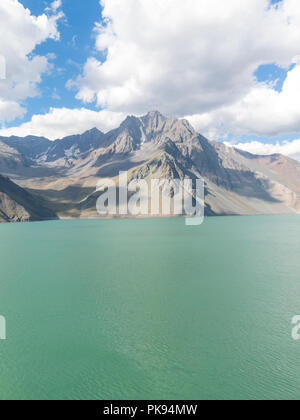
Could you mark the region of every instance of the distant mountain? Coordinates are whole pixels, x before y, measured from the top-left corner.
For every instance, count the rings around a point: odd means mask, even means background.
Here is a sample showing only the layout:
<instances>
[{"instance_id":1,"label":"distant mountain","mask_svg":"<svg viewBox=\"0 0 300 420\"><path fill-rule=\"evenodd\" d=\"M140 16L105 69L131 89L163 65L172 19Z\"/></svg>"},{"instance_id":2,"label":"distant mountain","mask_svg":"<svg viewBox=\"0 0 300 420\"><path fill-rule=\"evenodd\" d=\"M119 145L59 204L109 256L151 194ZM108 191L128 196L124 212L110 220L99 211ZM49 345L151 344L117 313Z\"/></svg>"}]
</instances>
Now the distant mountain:
<instances>
[{"instance_id":1,"label":"distant mountain","mask_svg":"<svg viewBox=\"0 0 300 420\"><path fill-rule=\"evenodd\" d=\"M228 147L221 143L210 141L195 131L188 121L165 117L158 112L151 112L140 118L131 115L116 129L105 134L95 129L89 131L81 135L73 136L52 142L44 138L29 137L25 138L0 138L0 173L8 176L22 187L29 189L34 195L38 194L50 204L51 209L61 217L97 217L95 206L97 196L95 188L99 178L116 177L121 170L127 170L130 178L201 178L205 179L206 193L206 214L212 215L281 214L300 212L300 163L281 155L259 156Z\"/></svg>"},{"instance_id":2,"label":"distant mountain","mask_svg":"<svg viewBox=\"0 0 300 420\"><path fill-rule=\"evenodd\" d=\"M34 221L39 221L43 220L56 219L57 217L54 212L47 209L44 202L38 197L34 196L15 184L7 178L0 175L0 222Z\"/></svg>"},{"instance_id":3,"label":"distant mountain","mask_svg":"<svg viewBox=\"0 0 300 420\"><path fill-rule=\"evenodd\" d=\"M52 141L42 137L29 136L24 138L14 137L6 138L0 137L0 142L4 143L5 145L14 149L21 155L27 159L32 161L32 163L52 162L62 158L76 158L77 156L82 155L100 147L104 134L95 128L81 135L70 136L60 140Z\"/></svg>"}]
</instances>

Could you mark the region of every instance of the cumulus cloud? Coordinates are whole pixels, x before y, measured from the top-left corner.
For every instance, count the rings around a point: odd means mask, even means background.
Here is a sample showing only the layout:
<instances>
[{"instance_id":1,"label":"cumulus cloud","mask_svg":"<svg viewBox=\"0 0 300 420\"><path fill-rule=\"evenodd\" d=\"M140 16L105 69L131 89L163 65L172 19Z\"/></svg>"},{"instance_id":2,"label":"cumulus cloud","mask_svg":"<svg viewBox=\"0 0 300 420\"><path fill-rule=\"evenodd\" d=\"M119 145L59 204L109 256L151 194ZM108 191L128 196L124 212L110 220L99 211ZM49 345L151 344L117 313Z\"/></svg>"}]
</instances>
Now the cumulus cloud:
<instances>
[{"instance_id":1,"label":"cumulus cloud","mask_svg":"<svg viewBox=\"0 0 300 420\"><path fill-rule=\"evenodd\" d=\"M12 101L2 100L0 97L0 120L4 120L9 122L14 120L16 115L22 117L25 113L25 109L18 104L17 102Z\"/></svg>"},{"instance_id":2,"label":"cumulus cloud","mask_svg":"<svg viewBox=\"0 0 300 420\"><path fill-rule=\"evenodd\" d=\"M275 136L279 134L300 132L300 97L298 93L300 90L300 64L296 64L288 73L286 79L280 92L273 89L273 86L263 83L256 83L243 98L231 105L220 107L219 109L199 115L187 116L188 120L200 131L208 135L214 134L216 137L225 131L229 133L240 134L249 133L266 136Z\"/></svg>"},{"instance_id":3,"label":"cumulus cloud","mask_svg":"<svg viewBox=\"0 0 300 420\"><path fill-rule=\"evenodd\" d=\"M0 20L1 24L0 33L0 55L5 59L6 69L6 76L5 80L0 80L0 122L12 121L17 117L21 117L26 113L21 101L38 94L38 85L41 80L42 74L50 68L47 57L32 54L37 45L49 39L59 40L59 34L57 28L57 21L63 15L60 13L52 13L49 15L43 14L39 16L33 16L29 10L25 8L18 0L1 0L0 5Z\"/></svg>"},{"instance_id":4,"label":"cumulus cloud","mask_svg":"<svg viewBox=\"0 0 300 420\"><path fill-rule=\"evenodd\" d=\"M79 109L57 108L53 108L46 114L34 115L31 120L31 121L24 123L18 127L14 127L0 130L0 136L6 136L8 137L13 135L23 137L29 135L42 136L52 140L64 137L68 135L78 134L95 127L104 132L106 132L116 127L124 120L125 114L112 112L105 110L97 112L98 111L92 111L85 108ZM0 112L1 110L1 101L0 103Z\"/></svg>"},{"instance_id":5,"label":"cumulus cloud","mask_svg":"<svg viewBox=\"0 0 300 420\"><path fill-rule=\"evenodd\" d=\"M281 154L292 158L300 161L300 139L297 139L293 141L288 141L278 142L275 144L269 144L263 143L256 141L245 143L241 143L234 145L234 147L254 154L260 155L264 155ZM228 143L225 144L232 147L232 145Z\"/></svg>"},{"instance_id":6,"label":"cumulus cloud","mask_svg":"<svg viewBox=\"0 0 300 420\"><path fill-rule=\"evenodd\" d=\"M299 108L295 99L287 110L286 105L292 89L298 87L296 70L292 71L286 85L286 92L277 95L272 86L258 84L253 75L260 65L272 63L288 69L300 51L300 10L298 0L284 0L272 6L269 0L168 0L102 0L104 23L96 24L96 49L106 53L106 59L102 62L91 56L87 61L83 73L68 84L77 88L77 98L86 103L96 102L98 106L113 111L140 114L152 109L158 109L168 115L187 116L207 132L216 133L216 128L226 130L227 125L235 131L274 133L278 130L293 130L290 126L296 119L287 117L288 110L297 115ZM257 111L265 108L265 103L273 103L272 111L259 115ZM235 112L240 112L246 116L235 116ZM277 124L271 129L275 119Z\"/></svg>"},{"instance_id":7,"label":"cumulus cloud","mask_svg":"<svg viewBox=\"0 0 300 420\"><path fill-rule=\"evenodd\" d=\"M103 8L102 17L95 26L95 47L101 53L102 61L92 56L88 58L80 75L67 85L76 89L76 97L84 103L95 103L102 111L96 112L85 109L70 110L53 108L47 114L34 116L31 121L15 129L1 130L8 133L35 134L55 138L90 128L94 125L103 129L110 129L117 125L124 114L143 114L155 108L168 115L188 118L199 131L210 138L217 139L227 133L240 135L244 133L270 136L300 131L300 101L298 93L300 86L300 15L299 0L283 0L275 5L268 0L101 0ZM48 67L49 57L32 56L35 45L48 38L58 39L57 21L60 15L61 0L52 1L47 15L34 17L16 0L2 0L0 6L0 19L5 23L8 36L0 38L0 55L7 44L12 46L7 66L11 75L7 86L0 80L0 119L7 120L24 114L22 99L36 94L41 75ZM259 66L270 62L288 71L282 90L278 93L274 88L274 84L259 83L254 75Z\"/></svg>"}]
</instances>

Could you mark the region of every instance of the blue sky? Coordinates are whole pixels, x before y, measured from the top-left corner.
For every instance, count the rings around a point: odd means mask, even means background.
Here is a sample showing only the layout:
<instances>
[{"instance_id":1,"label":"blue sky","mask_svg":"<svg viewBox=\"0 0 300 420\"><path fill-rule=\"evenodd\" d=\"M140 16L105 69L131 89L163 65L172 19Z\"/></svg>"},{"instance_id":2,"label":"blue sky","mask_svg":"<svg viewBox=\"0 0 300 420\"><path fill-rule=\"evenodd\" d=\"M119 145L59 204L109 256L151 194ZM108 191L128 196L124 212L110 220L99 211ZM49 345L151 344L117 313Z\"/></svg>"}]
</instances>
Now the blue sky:
<instances>
[{"instance_id":1,"label":"blue sky","mask_svg":"<svg viewBox=\"0 0 300 420\"><path fill-rule=\"evenodd\" d=\"M100 3L96 0L87 0L83 1L73 0L63 0L63 10L65 17L58 25L61 41L48 40L35 48L34 53L40 55L55 54L56 58L52 60L53 68L49 74L44 74L42 82L39 87L41 94L37 97L27 100L26 106L28 111L24 119L11 122L6 126L14 126L19 123L30 120L33 114L44 113L49 111L50 107L61 107L76 108L82 105L81 101L76 100L74 92L66 87L68 80L76 77L83 67L85 62L89 56L97 55L94 46L94 42L93 29L96 21L101 15L101 8ZM51 5L52 1L26 0L20 0L24 7L29 8L33 15L38 16L42 14L47 6ZM88 104L84 106L93 109L96 107Z\"/></svg>"},{"instance_id":2,"label":"blue sky","mask_svg":"<svg viewBox=\"0 0 300 420\"><path fill-rule=\"evenodd\" d=\"M26 106L28 111L25 117L20 120L16 120L8 124L7 127L17 125L22 122L30 120L34 114L49 112L50 107L60 107L77 108L82 106L82 102L77 100L73 90L66 87L68 80L75 78L82 69L88 57L94 56L103 59L103 56L94 48L95 38L93 31L96 22L101 22L101 15L102 9L99 0L87 0L83 1L73 0L63 0L63 10L65 17L59 24L59 28L61 39L59 42L52 40L47 41L42 44L37 46L34 53L41 55L55 54L56 58L50 61L53 63L53 69L50 73L43 76L43 80L40 86L40 96L27 100ZM275 90L280 90L287 74L287 69L283 69L273 64L267 64L259 67L254 74L259 82L276 82ZM23 5L31 10L32 14L37 16L42 14L47 6L51 5L52 1L20 0ZM267 142L271 141L269 137L259 137L251 135L250 138L257 138ZM85 107L94 110L98 110L94 103L84 105ZM280 135L274 137L274 141L280 140L287 137ZM297 138L297 134L290 134L288 138ZM241 137L247 141L250 137L246 135ZM277 3L282 0L272 0L273 3Z\"/></svg>"},{"instance_id":3,"label":"blue sky","mask_svg":"<svg viewBox=\"0 0 300 420\"><path fill-rule=\"evenodd\" d=\"M300 137L300 113L294 97L290 97L293 85L297 88L299 69L300 46L299 13L292 0L274 0L270 3L266 0L245 0L238 8L235 0L228 0L218 9L212 4L218 0L187 0L184 4L179 0L167 0L163 4L153 0L103 0L103 9L99 0L76 1L72 0L63 0L60 8L50 11L54 1L18 0L29 11L31 20L30 25L42 33L31 41L35 43L34 48L26 52L27 64L37 55L48 60L47 69L38 71L41 81L27 80L29 86L35 86L36 92L14 98L16 119L0 116L1 134L47 135L51 138L61 137L76 131L80 132L94 125L105 131L116 125L128 114L142 114L155 108L168 115L188 118L200 132L211 138L232 143L252 143L280 145L287 141L297 142ZM33 19L47 14L48 33ZM11 28L21 46L24 32L21 28ZM5 8L6 0L2 1L0 8ZM226 6L226 18L221 8ZM16 84L12 76L11 87ZM172 27L175 20L178 29ZM53 34L53 23L57 34Z\"/></svg>"}]
</instances>

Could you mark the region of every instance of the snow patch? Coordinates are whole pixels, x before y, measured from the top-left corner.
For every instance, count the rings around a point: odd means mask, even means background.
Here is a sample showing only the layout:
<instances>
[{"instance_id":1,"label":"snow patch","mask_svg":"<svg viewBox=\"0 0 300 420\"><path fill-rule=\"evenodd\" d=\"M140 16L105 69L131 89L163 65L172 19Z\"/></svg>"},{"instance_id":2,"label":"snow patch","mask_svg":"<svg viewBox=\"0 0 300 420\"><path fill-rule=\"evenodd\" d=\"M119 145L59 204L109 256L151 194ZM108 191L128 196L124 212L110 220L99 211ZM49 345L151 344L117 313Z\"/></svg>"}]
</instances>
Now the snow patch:
<instances>
[{"instance_id":1,"label":"snow patch","mask_svg":"<svg viewBox=\"0 0 300 420\"><path fill-rule=\"evenodd\" d=\"M74 157L77 158L80 154L80 148L79 150L78 145L74 145L69 149L65 150L65 156L68 158Z\"/></svg>"},{"instance_id":2,"label":"snow patch","mask_svg":"<svg viewBox=\"0 0 300 420\"><path fill-rule=\"evenodd\" d=\"M145 142L147 141L147 139L144 129L143 123L140 119L141 124L140 128L141 132L141 143L142 145L146 143Z\"/></svg>"},{"instance_id":3,"label":"snow patch","mask_svg":"<svg viewBox=\"0 0 300 420\"><path fill-rule=\"evenodd\" d=\"M47 150L47 151L37 157L35 160L38 164L41 163L42 163L46 162L48 157L48 153L50 149L49 147Z\"/></svg>"}]
</instances>

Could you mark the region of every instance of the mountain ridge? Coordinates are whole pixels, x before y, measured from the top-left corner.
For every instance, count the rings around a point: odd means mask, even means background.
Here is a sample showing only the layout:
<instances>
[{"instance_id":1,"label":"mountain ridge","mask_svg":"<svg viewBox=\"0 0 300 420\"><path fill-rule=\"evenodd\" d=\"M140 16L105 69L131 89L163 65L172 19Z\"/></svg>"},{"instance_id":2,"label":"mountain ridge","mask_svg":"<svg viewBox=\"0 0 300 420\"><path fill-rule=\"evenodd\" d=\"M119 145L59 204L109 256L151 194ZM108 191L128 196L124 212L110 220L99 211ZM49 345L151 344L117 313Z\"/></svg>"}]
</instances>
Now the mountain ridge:
<instances>
[{"instance_id":1,"label":"mountain ridge","mask_svg":"<svg viewBox=\"0 0 300 420\"><path fill-rule=\"evenodd\" d=\"M82 217L97 217L95 191L98 180L102 178L116 178L120 171L127 171L131 179L138 176L147 179L154 178L203 178L205 182L206 198L206 213L211 215L236 214L283 214L300 212L300 163L282 155L258 156L207 139L197 132L187 120L166 117L156 110L141 117L129 116L115 129L105 133L95 128L80 134L53 141L32 136L24 138L0 138L0 173L10 178L15 183L46 200L51 210L63 218Z\"/></svg>"},{"instance_id":2,"label":"mountain ridge","mask_svg":"<svg viewBox=\"0 0 300 420\"><path fill-rule=\"evenodd\" d=\"M31 194L14 183L8 178L0 175L0 222L32 221L40 221L44 220L57 219L56 214L48 209L43 200Z\"/></svg>"}]
</instances>

